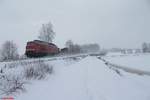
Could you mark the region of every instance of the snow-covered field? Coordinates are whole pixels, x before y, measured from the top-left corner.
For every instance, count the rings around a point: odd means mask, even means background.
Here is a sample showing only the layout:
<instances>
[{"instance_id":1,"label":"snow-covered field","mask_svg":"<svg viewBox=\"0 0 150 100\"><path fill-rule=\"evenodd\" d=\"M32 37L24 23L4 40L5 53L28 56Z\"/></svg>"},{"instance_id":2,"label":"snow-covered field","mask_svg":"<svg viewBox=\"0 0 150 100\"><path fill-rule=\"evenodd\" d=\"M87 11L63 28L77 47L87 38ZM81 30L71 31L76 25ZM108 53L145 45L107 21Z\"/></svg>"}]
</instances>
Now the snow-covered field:
<instances>
[{"instance_id":1,"label":"snow-covered field","mask_svg":"<svg viewBox=\"0 0 150 100\"><path fill-rule=\"evenodd\" d=\"M99 59L95 56L86 56L84 57L80 57L60 59L56 60L48 61L46 63L53 66L54 70L54 72L45 79L40 81L38 80L31 81L29 82L31 83L26 85L26 92L18 94L14 96L15 100L150 100L150 76L146 75L143 76L126 72L122 70L118 69L114 69L107 66L103 61ZM150 55L143 55L135 56L131 55L125 56L119 56L117 55L116 57L112 57L108 56L103 58L108 61L112 63L129 67L138 68L144 70L149 70L150 71L149 67L150 63L149 61ZM139 68L141 66L144 68ZM15 70L12 71L15 72Z\"/></svg>"},{"instance_id":2,"label":"snow-covered field","mask_svg":"<svg viewBox=\"0 0 150 100\"><path fill-rule=\"evenodd\" d=\"M114 56L110 56L104 57L104 59L112 63L117 64L122 66L131 67L129 68L134 68L147 71L150 71L150 63L149 58L150 60L150 54L142 54L138 55L139 54L135 55L126 55L122 56L124 55L118 56L120 55Z\"/></svg>"}]
</instances>

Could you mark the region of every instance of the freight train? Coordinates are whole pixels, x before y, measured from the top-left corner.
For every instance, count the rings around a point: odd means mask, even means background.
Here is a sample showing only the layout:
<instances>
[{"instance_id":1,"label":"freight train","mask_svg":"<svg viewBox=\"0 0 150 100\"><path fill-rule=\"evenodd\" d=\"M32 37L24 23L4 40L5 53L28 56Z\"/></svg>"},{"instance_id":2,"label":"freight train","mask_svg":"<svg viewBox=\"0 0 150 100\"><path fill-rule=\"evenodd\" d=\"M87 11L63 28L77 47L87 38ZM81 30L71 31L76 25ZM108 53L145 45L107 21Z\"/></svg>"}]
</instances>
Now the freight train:
<instances>
[{"instance_id":1,"label":"freight train","mask_svg":"<svg viewBox=\"0 0 150 100\"><path fill-rule=\"evenodd\" d=\"M41 57L49 55L53 55L58 54L60 50L59 49L55 44L42 41L38 40L33 40L35 41L31 41L27 42L25 54L27 57Z\"/></svg>"}]
</instances>

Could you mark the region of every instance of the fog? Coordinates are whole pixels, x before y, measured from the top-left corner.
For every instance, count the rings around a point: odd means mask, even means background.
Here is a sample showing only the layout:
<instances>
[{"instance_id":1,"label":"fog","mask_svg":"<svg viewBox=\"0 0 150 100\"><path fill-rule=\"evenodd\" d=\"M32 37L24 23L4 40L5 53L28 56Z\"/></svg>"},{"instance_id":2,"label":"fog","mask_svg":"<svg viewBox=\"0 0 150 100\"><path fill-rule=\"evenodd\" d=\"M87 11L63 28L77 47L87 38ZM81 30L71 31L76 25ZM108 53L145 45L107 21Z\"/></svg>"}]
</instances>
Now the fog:
<instances>
[{"instance_id":1,"label":"fog","mask_svg":"<svg viewBox=\"0 0 150 100\"><path fill-rule=\"evenodd\" d=\"M19 53L24 53L26 42L32 40L37 39L38 34L41 24L51 21L54 27L54 31L56 32L56 37L54 41L59 47L63 47L67 39L72 39L76 43L82 44L89 43L98 43L101 47L108 48L116 47L127 48L136 48L140 47L143 42L150 42L150 27L149 29L150 23L150 0L0 0L0 45L7 40L14 40L17 44L19 48Z\"/></svg>"}]
</instances>

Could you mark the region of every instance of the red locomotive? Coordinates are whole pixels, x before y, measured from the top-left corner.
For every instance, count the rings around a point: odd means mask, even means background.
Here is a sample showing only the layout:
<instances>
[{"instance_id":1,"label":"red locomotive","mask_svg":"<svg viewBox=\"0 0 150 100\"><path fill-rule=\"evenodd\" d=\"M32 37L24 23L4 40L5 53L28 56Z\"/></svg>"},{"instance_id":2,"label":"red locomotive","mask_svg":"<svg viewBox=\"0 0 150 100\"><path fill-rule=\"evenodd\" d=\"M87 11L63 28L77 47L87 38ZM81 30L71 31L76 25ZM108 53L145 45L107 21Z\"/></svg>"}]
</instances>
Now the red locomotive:
<instances>
[{"instance_id":1,"label":"red locomotive","mask_svg":"<svg viewBox=\"0 0 150 100\"><path fill-rule=\"evenodd\" d=\"M34 40L34 41L27 42L26 51L25 53L27 57L40 57L48 55L52 55L57 54L59 53L59 49L55 44L42 41L38 40Z\"/></svg>"}]
</instances>

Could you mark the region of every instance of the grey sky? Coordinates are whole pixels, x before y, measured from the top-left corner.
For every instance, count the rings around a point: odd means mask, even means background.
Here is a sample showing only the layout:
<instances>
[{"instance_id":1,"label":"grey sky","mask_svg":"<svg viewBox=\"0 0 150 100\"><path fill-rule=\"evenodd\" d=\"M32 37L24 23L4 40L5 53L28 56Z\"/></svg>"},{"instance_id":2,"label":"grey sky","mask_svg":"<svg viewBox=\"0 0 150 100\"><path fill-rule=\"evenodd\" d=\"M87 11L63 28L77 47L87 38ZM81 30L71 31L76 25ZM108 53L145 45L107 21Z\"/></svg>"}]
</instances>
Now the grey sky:
<instances>
[{"instance_id":1,"label":"grey sky","mask_svg":"<svg viewBox=\"0 0 150 100\"><path fill-rule=\"evenodd\" d=\"M131 47L135 48L140 46L142 42L150 42L150 27L149 29L150 23L150 0L0 0L0 44L7 40L14 40L18 44L19 50L22 54L24 51L26 42L37 38L38 32L42 23L46 23L50 20L54 26L54 29L57 35L56 34L55 43L62 48L66 40L71 39L75 42L83 44L86 43L99 43L103 47L107 48L116 47L130 48Z\"/></svg>"}]
</instances>

